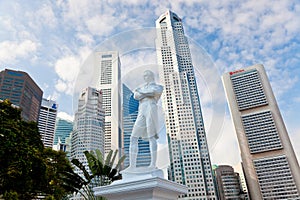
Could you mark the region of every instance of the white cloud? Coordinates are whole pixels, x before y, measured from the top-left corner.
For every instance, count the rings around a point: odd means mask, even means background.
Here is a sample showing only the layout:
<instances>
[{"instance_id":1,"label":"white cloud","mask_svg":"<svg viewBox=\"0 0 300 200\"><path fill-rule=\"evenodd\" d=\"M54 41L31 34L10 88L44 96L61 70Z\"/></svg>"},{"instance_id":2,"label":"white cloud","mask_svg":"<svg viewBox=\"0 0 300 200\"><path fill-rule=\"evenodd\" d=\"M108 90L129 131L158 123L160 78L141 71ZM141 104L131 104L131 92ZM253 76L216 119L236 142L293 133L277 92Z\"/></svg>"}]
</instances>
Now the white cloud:
<instances>
[{"instance_id":1,"label":"white cloud","mask_svg":"<svg viewBox=\"0 0 300 200\"><path fill-rule=\"evenodd\" d=\"M82 20L81 19L86 17L90 11L90 7L92 6L96 6L98 4L94 4L97 2L88 1L76 0L70 0L68 1L62 1L57 3L58 6L62 7L64 17L65 17L66 20L74 21L72 22L78 23Z\"/></svg>"},{"instance_id":2,"label":"white cloud","mask_svg":"<svg viewBox=\"0 0 300 200\"><path fill-rule=\"evenodd\" d=\"M66 56L56 61L55 66L55 71L62 80L67 81L74 81L78 74L80 62L80 60L74 56Z\"/></svg>"},{"instance_id":3,"label":"white cloud","mask_svg":"<svg viewBox=\"0 0 300 200\"><path fill-rule=\"evenodd\" d=\"M95 42L92 35L90 34L83 33L80 33L76 34L76 36L80 42L84 43L84 44L89 46L93 44Z\"/></svg>"},{"instance_id":4,"label":"white cloud","mask_svg":"<svg viewBox=\"0 0 300 200\"><path fill-rule=\"evenodd\" d=\"M48 27L52 28L56 27L57 23L57 19L55 15L52 7L50 6L52 5L43 4L39 9L34 12L26 13L27 14L34 18L36 20L34 20L36 24L34 25L38 28L46 25Z\"/></svg>"},{"instance_id":5,"label":"white cloud","mask_svg":"<svg viewBox=\"0 0 300 200\"><path fill-rule=\"evenodd\" d=\"M297 76L297 74L291 74L291 73L288 68L284 69L285 68L280 68L276 67L276 63L278 63L274 60L270 60L270 61L265 62L265 67L267 71L269 78L271 81L272 88L276 98L279 99L284 94L292 88L293 88L296 83L297 83L299 79Z\"/></svg>"},{"instance_id":6,"label":"white cloud","mask_svg":"<svg viewBox=\"0 0 300 200\"><path fill-rule=\"evenodd\" d=\"M68 114L64 112L58 112L57 115L57 117L65 120L72 121L74 120L74 116Z\"/></svg>"},{"instance_id":7,"label":"white cloud","mask_svg":"<svg viewBox=\"0 0 300 200\"><path fill-rule=\"evenodd\" d=\"M75 94L74 93L78 92L75 86L79 84L80 85L85 85L82 87L86 87L85 82L81 82L80 79L81 75L84 75L85 71L82 64L87 58L91 53L92 51L89 47L85 46L80 48L79 48L77 52L73 54L72 55L71 49L67 48L62 51L63 52L67 52L66 55L62 56L61 58L57 59L53 65L56 73L58 77L56 78L55 85L55 89L56 89L58 93L64 93L71 96ZM58 95L57 93L56 96Z\"/></svg>"},{"instance_id":8,"label":"white cloud","mask_svg":"<svg viewBox=\"0 0 300 200\"><path fill-rule=\"evenodd\" d=\"M92 34L97 36L98 35L102 36L103 35L107 35L113 31L115 27L112 25L117 23L114 23L119 20L119 19L111 15L105 15L101 14L103 15L97 15L90 18L85 21L87 28L91 33Z\"/></svg>"},{"instance_id":9,"label":"white cloud","mask_svg":"<svg viewBox=\"0 0 300 200\"><path fill-rule=\"evenodd\" d=\"M4 41L0 43L0 61L5 62L3 63L8 63L12 62L12 63L16 61L16 59L23 58L33 58L37 50L39 45L35 42L30 40L25 40L20 42L12 41Z\"/></svg>"},{"instance_id":10,"label":"white cloud","mask_svg":"<svg viewBox=\"0 0 300 200\"><path fill-rule=\"evenodd\" d=\"M77 78L80 67L80 62L81 62L80 58L75 56L76 55L70 55L61 58L57 60L54 67L57 74L59 78L56 83L55 88L56 88L58 92L63 92L67 94L72 95L74 90L74 86L76 78Z\"/></svg>"},{"instance_id":11,"label":"white cloud","mask_svg":"<svg viewBox=\"0 0 300 200\"><path fill-rule=\"evenodd\" d=\"M106 36L116 29L122 20L127 17L121 14L125 9L121 12L116 10L116 7L120 5L120 2L113 4L97 0L88 0L86 1L76 0L61 2L57 4L62 10L62 14L66 23L68 24L68 27L74 28L80 32L85 32L89 31L93 36Z\"/></svg>"},{"instance_id":12,"label":"white cloud","mask_svg":"<svg viewBox=\"0 0 300 200\"><path fill-rule=\"evenodd\" d=\"M4 26L5 30L9 30L10 31L14 29L13 24L14 24L12 19L10 17L6 16L0 16L0 22L3 28Z\"/></svg>"},{"instance_id":13,"label":"white cloud","mask_svg":"<svg viewBox=\"0 0 300 200\"><path fill-rule=\"evenodd\" d=\"M67 91L67 84L63 81L60 79L59 79L56 84L55 87L56 88L58 92L63 92Z\"/></svg>"},{"instance_id":14,"label":"white cloud","mask_svg":"<svg viewBox=\"0 0 300 200\"><path fill-rule=\"evenodd\" d=\"M224 120L224 126L222 132L219 133L219 137L215 144L211 144L211 139L209 134L208 137L208 142L210 147L210 154L212 162L212 164L222 164L237 165L241 162L240 153L237 140L236 134L231 120L229 116L225 116Z\"/></svg>"}]
</instances>

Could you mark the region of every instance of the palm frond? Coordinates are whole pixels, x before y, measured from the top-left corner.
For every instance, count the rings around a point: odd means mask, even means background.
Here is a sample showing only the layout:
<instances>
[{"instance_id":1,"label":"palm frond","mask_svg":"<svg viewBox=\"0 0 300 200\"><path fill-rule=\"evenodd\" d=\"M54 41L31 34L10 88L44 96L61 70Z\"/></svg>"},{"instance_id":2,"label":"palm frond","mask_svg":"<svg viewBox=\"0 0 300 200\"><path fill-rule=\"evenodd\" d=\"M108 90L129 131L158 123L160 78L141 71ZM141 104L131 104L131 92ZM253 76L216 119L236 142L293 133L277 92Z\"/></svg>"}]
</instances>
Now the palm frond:
<instances>
[{"instance_id":1,"label":"palm frond","mask_svg":"<svg viewBox=\"0 0 300 200\"><path fill-rule=\"evenodd\" d=\"M91 150L91 152L85 151L84 153L88 162L88 164L89 168L93 175L95 175L97 172L98 168L97 163L98 165L96 157L93 154Z\"/></svg>"},{"instance_id":2,"label":"palm frond","mask_svg":"<svg viewBox=\"0 0 300 200\"><path fill-rule=\"evenodd\" d=\"M83 172L84 176L87 180L89 183L91 180L91 178L84 165L77 159L72 159L71 162Z\"/></svg>"},{"instance_id":3,"label":"palm frond","mask_svg":"<svg viewBox=\"0 0 300 200\"><path fill-rule=\"evenodd\" d=\"M113 152L113 150L110 150L110 151L107 156L105 160L105 166L109 166L110 162Z\"/></svg>"},{"instance_id":4,"label":"palm frond","mask_svg":"<svg viewBox=\"0 0 300 200\"><path fill-rule=\"evenodd\" d=\"M100 150L98 149L96 149L95 152L96 156L98 161L101 161L102 164L104 161L103 156ZM94 152L93 151L93 153L94 153Z\"/></svg>"},{"instance_id":5,"label":"palm frond","mask_svg":"<svg viewBox=\"0 0 300 200\"><path fill-rule=\"evenodd\" d=\"M109 166L112 167L113 167L113 165L115 161L116 157L118 153L118 150L115 150L115 152L113 158L110 163Z\"/></svg>"},{"instance_id":6,"label":"palm frond","mask_svg":"<svg viewBox=\"0 0 300 200\"><path fill-rule=\"evenodd\" d=\"M121 165L124 161L126 158L126 157L124 154L119 160L116 166L115 165L115 169L119 170L121 166Z\"/></svg>"}]
</instances>

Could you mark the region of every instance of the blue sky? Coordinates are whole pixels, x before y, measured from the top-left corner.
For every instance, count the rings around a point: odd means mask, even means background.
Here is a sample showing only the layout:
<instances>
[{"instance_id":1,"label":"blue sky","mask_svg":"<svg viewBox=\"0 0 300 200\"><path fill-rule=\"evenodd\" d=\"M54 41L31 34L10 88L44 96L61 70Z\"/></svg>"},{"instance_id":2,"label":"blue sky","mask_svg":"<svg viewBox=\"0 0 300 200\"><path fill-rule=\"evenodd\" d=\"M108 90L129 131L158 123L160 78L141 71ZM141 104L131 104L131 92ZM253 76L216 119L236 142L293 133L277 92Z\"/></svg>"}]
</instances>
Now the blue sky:
<instances>
[{"instance_id":1,"label":"blue sky","mask_svg":"<svg viewBox=\"0 0 300 200\"><path fill-rule=\"evenodd\" d=\"M220 81L220 75L226 72L259 63L264 64L297 155L300 156L300 125L299 115L300 109L300 11L300 4L295 0L276 1L262 0L258 1L254 0L245 1L233 0L214 1L206 0L193 0L185 1L177 0L161 2L157 0L147 1L128 0L124 1L113 0L105 1L97 0L17 1L7 1L1 0L0 5L0 71L6 68L25 71L34 79L44 92L44 97L55 99L59 105L60 116L73 115L74 85L78 84L78 78L82 72L83 63L91 52L97 47L103 47L113 41L116 49L128 44L121 52L122 74L123 78L132 70L147 64L155 64L156 60L151 33L155 25L155 20L168 9L172 10L182 18L186 34L190 40L195 67L198 74L199 88L212 159L213 163L237 165L240 161L236 139ZM147 41L130 37L130 33L137 33L141 35L150 34L151 40ZM205 67L197 62L198 57L208 60ZM129 45L135 45L134 49L127 49ZM213 129L220 122L219 129ZM213 104L218 104L216 111ZM137 47L142 40L141 48Z\"/></svg>"}]
</instances>

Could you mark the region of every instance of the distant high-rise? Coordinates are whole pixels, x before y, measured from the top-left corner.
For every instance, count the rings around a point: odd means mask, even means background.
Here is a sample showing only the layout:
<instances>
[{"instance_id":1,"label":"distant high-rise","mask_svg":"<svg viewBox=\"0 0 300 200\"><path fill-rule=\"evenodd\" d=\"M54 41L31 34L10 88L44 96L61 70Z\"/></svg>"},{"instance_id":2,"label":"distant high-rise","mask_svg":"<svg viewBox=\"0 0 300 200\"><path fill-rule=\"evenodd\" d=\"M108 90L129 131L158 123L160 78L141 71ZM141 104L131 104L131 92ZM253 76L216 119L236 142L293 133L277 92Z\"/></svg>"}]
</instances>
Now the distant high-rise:
<instances>
[{"instance_id":1,"label":"distant high-rise","mask_svg":"<svg viewBox=\"0 0 300 200\"><path fill-rule=\"evenodd\" d=\"M250 199L260 200L261 199L300 199L300 169L284 123L266 73L263 65L255 65L244 69L238 70L224 74L222 77L233 122L235 127L241 153L243 169L248 188Z\"/></svg>"},{"instance_id":2,"label":"distant high-rise","mask_svg":"<svg viewBox=\"0 0 300 200\"><path fill-rule=\"evenodd\" d=\"M39 133L40 133L42 141L45 147L52 148L53 146L54 136L56 120L57 112L57 106L56 102L52 100L48 100L43 98L42 101L38 122Z\"/></svg>"},{"instance_id":3,"label":"distant high-rise","mask_svg":"<svg viewBox=\"0 0 300 200\"><path fill-rule=\"evenodd\" d=\"M188 186L188 194L182 197L185 199L216 199L216 193L212 174L212 170L203 120L195 75L190 51L188 41L184 33L182 21L174 12L167 11L156 20L157 35L156 46L161 81L164 85L164 91L162 97L162 101L165 114L165 118L166 130L168 138L170 158L171 179L176 182Z\"/></svg>"},{"instance_id":4,"label":"distant high-rise","mask_svg":"<svg viewBox=\"0 0 300 200\"><path fill-rule=\"evenodd\" d=\"M246 199L248 200L249 199L248 190L247 184L245 179L244 172L242 171L239 172L240 179L242 190L245 196L245 200Z\"/></svg>"},{"instance_id":5,"label":"distant high-rise","mask_svg":"<svg viewBox=\"0 0 300 200\"><path fill-rule=\"evenodd\" d=\"M78 103L78 109L75 114L74 125L73 130L71 134L71 159L76 158L85 165L87 165L87 161L83 151L89 151L99 149L104 155L104 114L102 106L102 95L101 91L89 87L81 92Z\"/></svg>"},{"instance_id":6,"label":"distant high-rise","mask_svg":"<svg viewBox=\"0 0 300 200\"><path fill-rule=\"evenodd\" d=\"M126 158L124 162L124 166L125 168L129 166L129 152L130 138L134 124L138 114L138 111L139 101L134 99L133 97L133 93L124 83L123 86L123 143L124 153L126 156ZM145 166L149 166L150 164L151 159L150 154L149 141L145 141L140 139L138 143L138 151L139 149L137 160L137 167Z\"/></svg>"},{"instance_id":7,"label":"distant high-rise","mask_svg":"<svg viewBox=\"0 0 300 200\"><path fill-rule=\"evenodd\" d=\"M59 118L57 118L56 122L54 138L54 145L58 145L59 142L59 148L55 148L61 150L66 151L68 143L67 145L66 137L67 138L68 138L73 130L73 122L71 121Z\"/></svg>"},{"instance_id":8,"label":"distant high-rise","mask_svg":"<svg viewBox=\"0 0 300 200\"><path fill-rule=\"evenodd\" d=\"M120 129L121 121L121 100L120 93L121 95L120 68L120 62L118 52L114 51L108 51L104 52L94 52L95 69L96 69L94 77L95 77L95 82L92 86L102 91L103 101L103 108L105 112L105 152L106 154L111 150L121 149L121 127Z\"/></svg>"},{"instance_id":9,"label":"distant high-rise","mask_svg":"<svg viewBox=\"0 0 300 200\"><path fill-rule=\"evenodd\" d=\"M215 170L215 175L217 184L219 200L236 199L234 200L245 199L245 194L243 194L243 192L240 180L239 174L236 172L234 172L234 170L231 166L225 165L219 165Z\"/></svg>"},{"instance_id":10,"label":"distant high-rise","mask_svg":"<svg viewBox=\"0 0 300 200\"><path fill-rule=\"evenodd\" d=\"M29 121L33 121L37 122L38 120L39 113L42 100L43 92L40 88L26 72L7 69L0 72L0 99L4 100L9 99L14 105L19 106L22 110L21 115L24 120Z\"/></svg>"}]
</instances>

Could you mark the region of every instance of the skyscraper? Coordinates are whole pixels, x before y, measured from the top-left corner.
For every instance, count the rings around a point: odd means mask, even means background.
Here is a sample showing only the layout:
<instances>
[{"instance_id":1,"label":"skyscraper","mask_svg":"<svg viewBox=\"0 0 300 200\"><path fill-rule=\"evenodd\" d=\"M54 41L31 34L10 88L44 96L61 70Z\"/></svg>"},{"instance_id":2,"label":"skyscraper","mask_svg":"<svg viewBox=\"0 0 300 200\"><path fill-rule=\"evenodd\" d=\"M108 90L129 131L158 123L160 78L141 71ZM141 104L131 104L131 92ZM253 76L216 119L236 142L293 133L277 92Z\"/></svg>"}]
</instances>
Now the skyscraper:
<instances>
[{"instance_id":1,"label":"skyscraper","mask_svg":"<svg viewBox=\"0 0 300 200\"><path fill-rule=\"evenodd\" d=\"M54 136L56 120L57 112L57 105L55 101L43 98L42 101L38 122L39 133L40 133L42 141L45 147L52 148L53 146Z\"/></svg>"},{"instance_id":2,"label":"skyscraper","mask_svg":"<svg viewBox=\"0 0 300 200\"><path fill-rule=\"evenodd\" d=\"M73 130L73 122L71 121L59 118L57 118L56 122L54 138L54 145L58 145L60 139L60 146L59 148L55 148L57 149L65 151L67 150L67 144L68 146L66 139L67 138L71 135L70 134Z\"/></svg>"},{"instance_id":3,"label":"skyscraper","mask_svg":"<svg viewBox=\"0 0 300 200\"><path fill-rule=\"evenodd\" d=\"M182 21L174 12L168 11L160 16L156 22L157 33L156 46L161 81L164 85L164 91L162 97L162 101L165 114L165 122L169 145L170 159L171 179L176 182L188 186L188 194L183 197L185 199L216 199L216 194L212 175L212 171L206 136L202 115L192 59L187 38L184 34Z\"/></svg>"},{"instance_id":4,"label":"skyscraper","mask_svg":"<svg viewBox=\"0 0 300 200\"><path fill-rule=\"evenodd\" d=\"M121 149L121 127L120 129L121 121L121 99L120 95L121 93L120 70L120 62L118 52L114 51L108 51L104 52L94 52L95 68L95 82L92 86L102 91L103 101L103 108L105 112L105 152L107 153L111 150Z\"/></svg>"},{"instance_id":5,"label":"skyscraper","mask_svg":"<svg viewBox=\"0 0 300 200\"><path fill-rule=\"evenodd\" d=\"M4 100L9 99L14 105L18 106L22 109L21 116L24 120L29 121L33 121L37 122L39 114L43 93L43 92L40 88L34 81L26 72L7 69L0 72L0 99Z\"/></svg>"},{"instance_id":6,"label":"skyscraper","mask_svg":"<svg viewBox=\"0 0 300 200\"><path fill-rule=\"evenodd\" d=\"M241 185L239 174L236 172L234 172L234 170L231 166L225 165L219 165L215 170L215 175L217 184L219 200L233 199L237 200L241 199L245 199L245 194L243 194L243 191Z\"/></svg>"},{"instance_id":7,"label":"skyscraper","mask_svg":"<svg viewBox=\"0 0 300 200\"><path fill-rule=\"evenodd\" d=\"M129 166L129 152L130 138L134 124L138 114L138 111L139 101L134 99L133 97L133 93L124 83L123 85L123 122L122 120L123 128L123 137L124 153L126 156L126 158L124 162L124 166L125 168ZM144 141L140 139L139 138L138 146L137 167L145 166L149 166L150 164L151 158L150 154L149 141Z\"/></svg>"},{"instance_id":8,"label":"skyscraper","mask_svg":"<svg viewBox=\"0 0 300 200\"><path fill-rule=\"evenodd\" d=\"M104 129L103 131L104 123L104 114L102 106L102 95L101 91L89 87L84 89L80 95L78 103L78 109L75 114L74 125L73 130L71 134L71 159L76 158L85 165L87 165L87 161L83 151L89 151L93 150L98 149L104 154Z\"/></svg>"},{"instance_id":9,"label":"skyscraper","mask_svg":"<svg viewBox=\"0 0 300 200\"><path fill-rule=\"evenodd\" d=\"M222 77L232 118L235 128L241 153L243 169L248 188L250 199L260 200L261 199L300 199L300 169L284 123L266 73L263 65L255 65L247 68L238 70L224 74Z\"/></svg>"}]
</instances>

